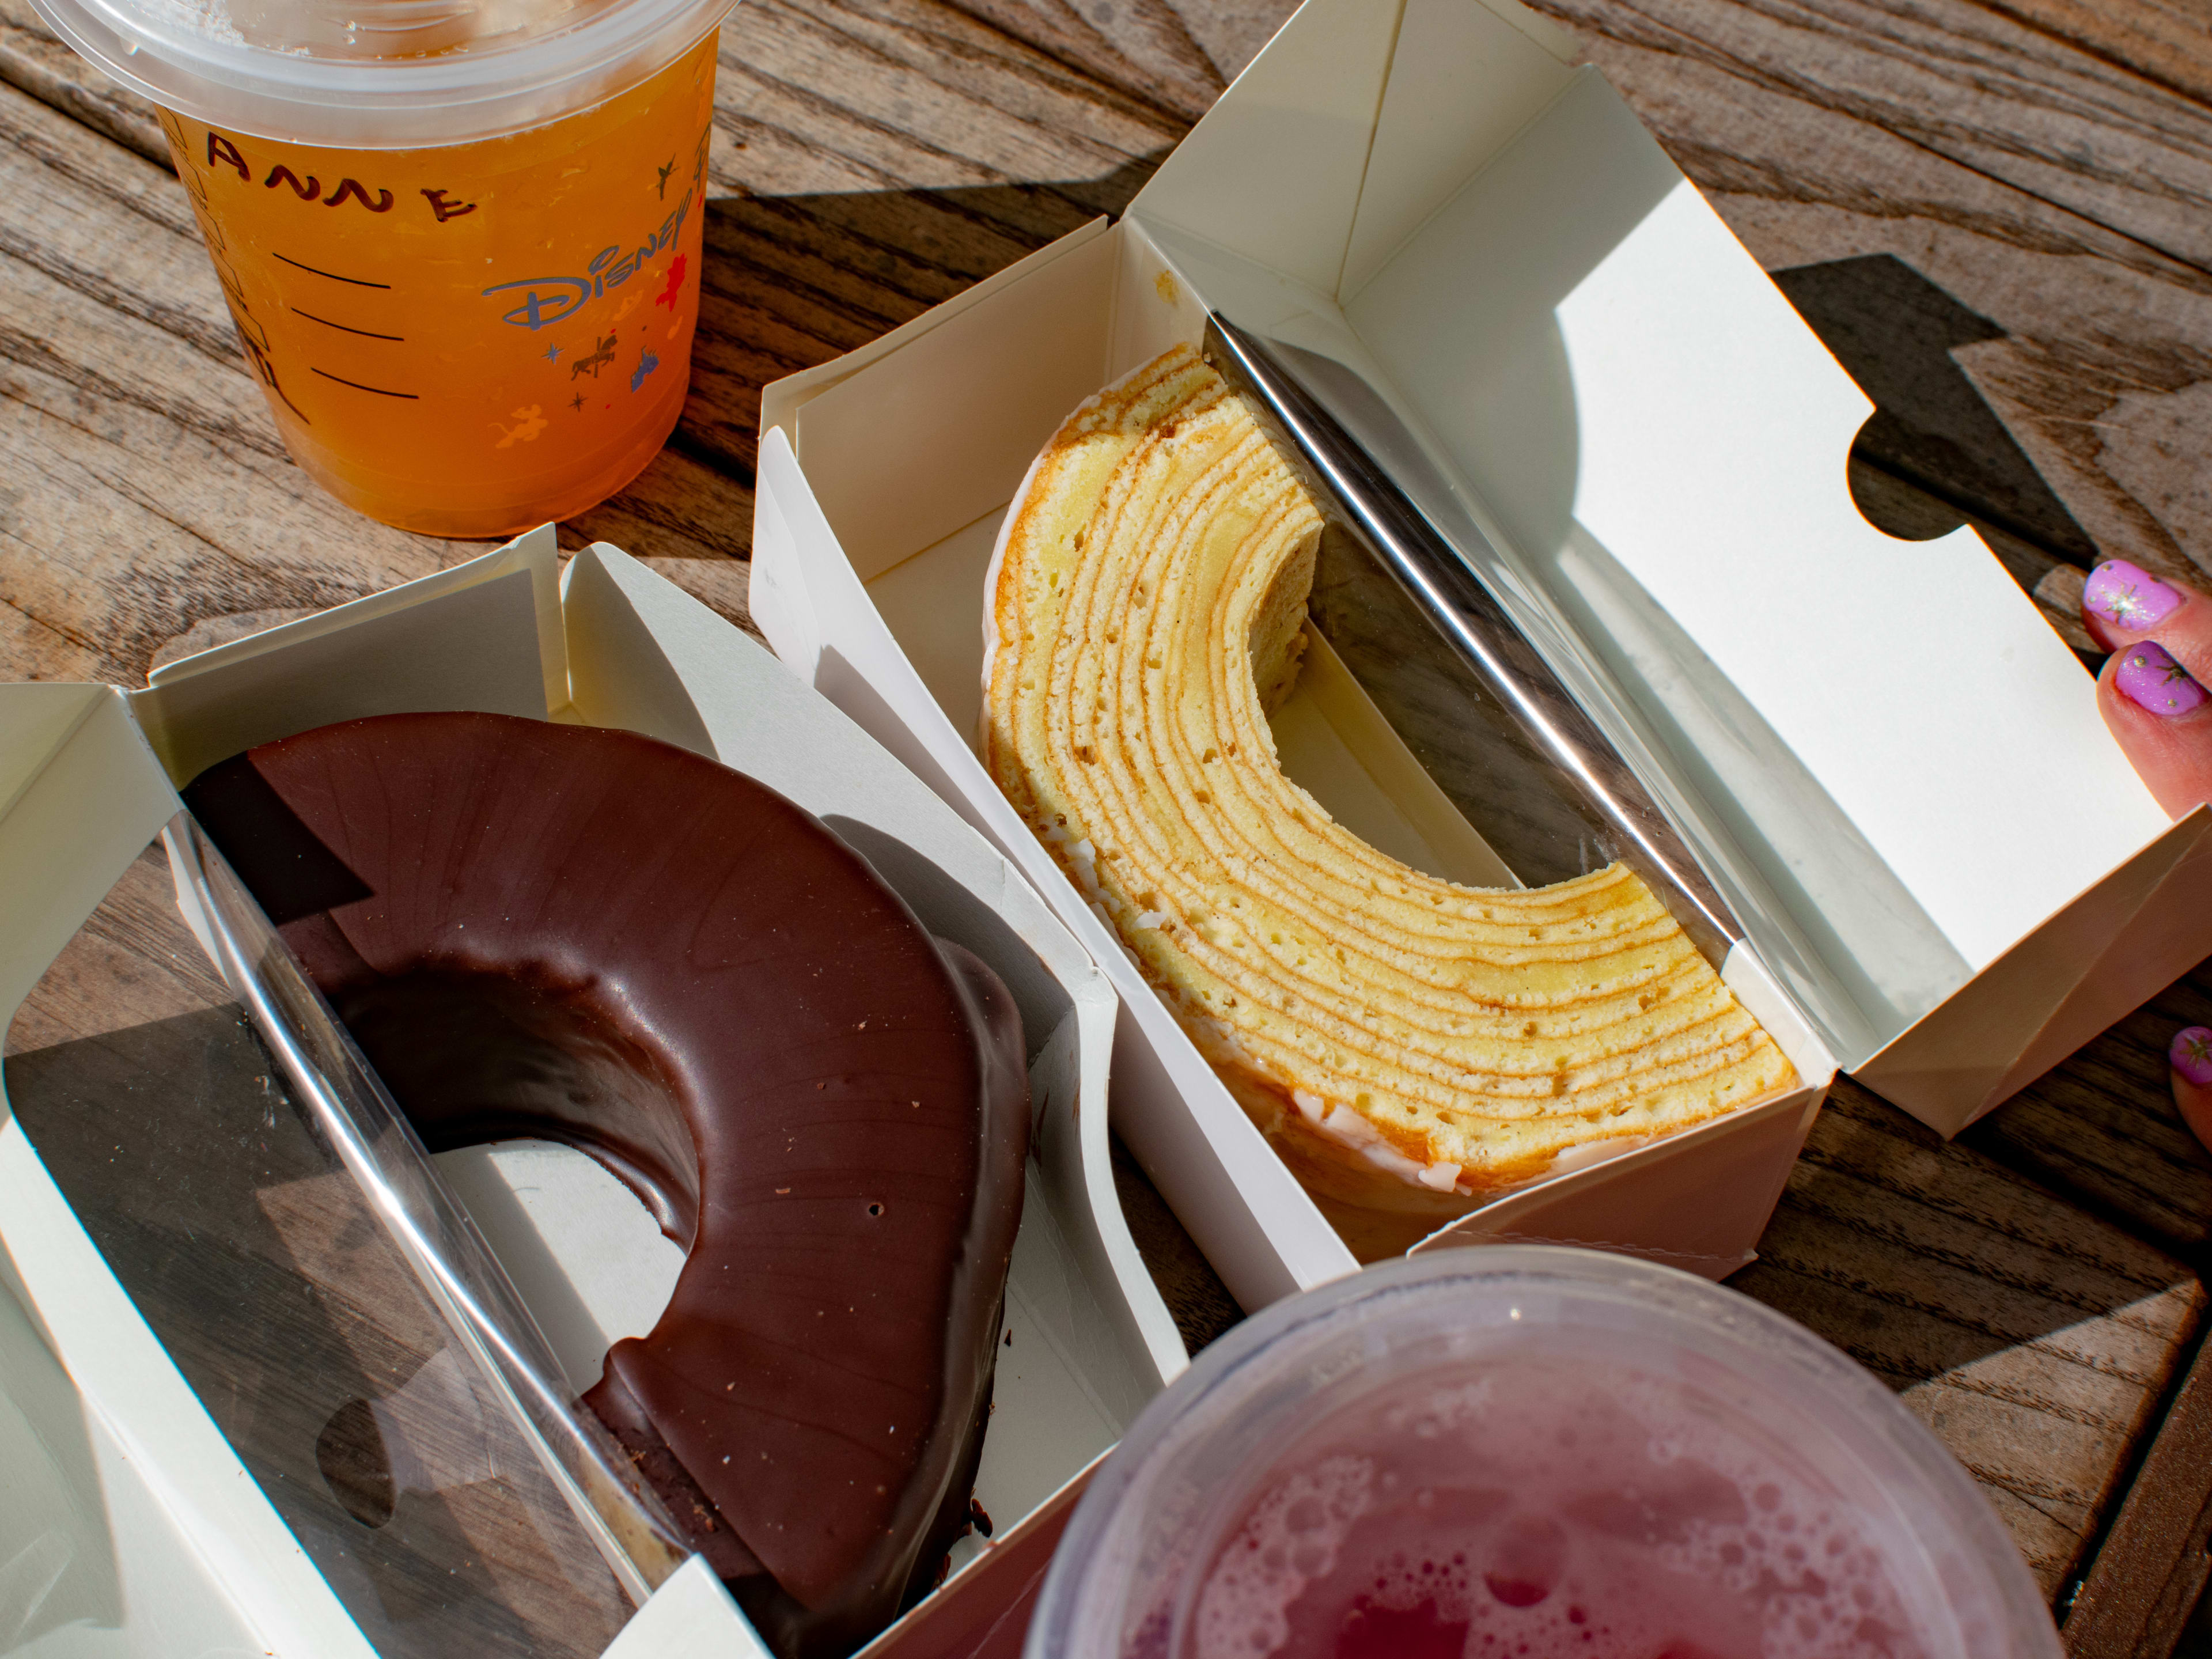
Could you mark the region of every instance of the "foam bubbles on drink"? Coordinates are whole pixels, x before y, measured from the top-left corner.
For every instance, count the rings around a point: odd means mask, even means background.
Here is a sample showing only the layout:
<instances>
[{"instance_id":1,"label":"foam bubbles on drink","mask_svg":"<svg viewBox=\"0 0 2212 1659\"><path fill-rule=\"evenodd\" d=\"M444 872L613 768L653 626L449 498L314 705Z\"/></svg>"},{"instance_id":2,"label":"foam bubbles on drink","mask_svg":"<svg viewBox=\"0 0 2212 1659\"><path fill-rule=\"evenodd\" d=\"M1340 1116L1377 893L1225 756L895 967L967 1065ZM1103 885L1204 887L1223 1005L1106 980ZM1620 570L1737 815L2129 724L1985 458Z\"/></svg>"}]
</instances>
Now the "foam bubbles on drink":
<instances>
[{"instance_id":1,"label":"foam bubbles on drink","mask_svg":"<svg viewBox=\"0 0 2212 1659\"><path fill-rule=\"evenodd\" d=\"M1289 1638L1286 1611L1310 1582L1330 1572L1354 1522L1368 1511L1374 1497L1374 1466L1366 1457L1339 1455L1323 1458L1314 1468L1290 1473L1260 1495L1230 1546L1220 1553L1200 1594L1196 1616L1195 1648L1200 1659L1233 1659L1278 1650Z\"/></svg>"},{"instance_id":2,"label":"foam bubbles on drink","mask_svg":"<svg viewBox=\"0 0 2212 1659\"><path fill-rule=\"evenodd\" d=\"M1644 1373L1522 1358L1489 1365L1477 1381L1411 1378L1333 1415L1324 1427L1281 1452L1223 1536L1182 1624L1176 1659L1923 1659L1923 1652L1867 1518L1781 1446L1759 1442L1716 1401Z\"/></svg>"}]
</instances>

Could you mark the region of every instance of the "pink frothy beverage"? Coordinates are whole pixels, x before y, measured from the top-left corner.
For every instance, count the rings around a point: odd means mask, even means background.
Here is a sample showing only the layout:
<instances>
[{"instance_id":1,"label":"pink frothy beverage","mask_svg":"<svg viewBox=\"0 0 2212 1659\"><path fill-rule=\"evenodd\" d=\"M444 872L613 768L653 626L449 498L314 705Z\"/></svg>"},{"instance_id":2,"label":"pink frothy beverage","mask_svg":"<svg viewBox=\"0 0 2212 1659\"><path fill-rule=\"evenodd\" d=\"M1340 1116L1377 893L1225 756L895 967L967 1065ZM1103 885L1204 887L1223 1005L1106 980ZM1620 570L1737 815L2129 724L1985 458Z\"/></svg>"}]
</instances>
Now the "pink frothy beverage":
<instances>
[{"instance_id":1,"label":"pink frothy beverage","mask_svg":"<svg viewBox=\"0 0 2212 1659\"><path fill-rule=\"evenodd\" d=\"M1028 1634L1028 1659L2058 1659L2057 1632L2019 1554L1967 1474L1877 1380L1800 1327L1735 1293L1662 1267L1584 1251L1494 1246L1404 1259L1274 1305L1219 1342L1143 1414L1093 1482L1062 1542Z\"/></svg>"},{"instance_id":2,"label":"pink frothy beverage","mask_svg":"<svg viewBox=\"0 0 2212 1659\"><path fill-rule=\"evenodd\" d=\"M1259 1482L1212 1555L1179 1644L1187 1659L1925 1659L1870 1520L1778 1445L1765 1444L1676 1382L1605 1364L1526 1353L1409 1377L1363 1399L1291 1446Z\"/></svg>"}]
</instances>

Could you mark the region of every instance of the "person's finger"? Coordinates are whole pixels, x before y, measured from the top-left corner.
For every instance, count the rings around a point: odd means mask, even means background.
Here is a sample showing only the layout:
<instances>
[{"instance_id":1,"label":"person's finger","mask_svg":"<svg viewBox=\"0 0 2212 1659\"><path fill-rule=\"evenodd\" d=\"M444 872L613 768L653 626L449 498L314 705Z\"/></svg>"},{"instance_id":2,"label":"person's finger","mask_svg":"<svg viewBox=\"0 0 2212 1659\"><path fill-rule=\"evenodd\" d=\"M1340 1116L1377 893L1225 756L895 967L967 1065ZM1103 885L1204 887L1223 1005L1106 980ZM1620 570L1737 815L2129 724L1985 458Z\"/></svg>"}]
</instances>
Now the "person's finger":
<instances>
[{"instance_id":1,"label":"person's finger","mask_svg":"<svg viewBox=\"0 0 2212 1659\"><path fill-rule=\"evenodd\" d=\"M2185 1123L2209 1150L2212 1148L2212 1028L2192 1026L2177 1033L2169 1050L2170 1079L2174 1097Z\"/></svg>"},{"instance_id":2,"label":"person's finger","mask_svg":"<svg viewBox=\"0 0 2212 1659\"><path fill-rule=\"evenodd\" d=\"M2106 721L2153 795L2167 811L2177 818L2201 802L2212 801L2212 598L2160 579L2124 561L2100 565L2085 583L2082 606L2085 626L2112 653L2099 679L2100 706Z\"/></svg>"},{"instance_id":3,"label":"person's finger","mask_svg":"<svg viewBox=\"0 0 2212 1659\"><path fill-rule=\"evenodd\" d=\"M2128 561L2114 559L2098 565L2086 579L2081 602L2085 627L2106 652L2148 635L2157 636L2173 627L2197 635L2203 642L2212 642L2212 603L2185 585L2166 581Z\"/></svg>"}]
</instances>

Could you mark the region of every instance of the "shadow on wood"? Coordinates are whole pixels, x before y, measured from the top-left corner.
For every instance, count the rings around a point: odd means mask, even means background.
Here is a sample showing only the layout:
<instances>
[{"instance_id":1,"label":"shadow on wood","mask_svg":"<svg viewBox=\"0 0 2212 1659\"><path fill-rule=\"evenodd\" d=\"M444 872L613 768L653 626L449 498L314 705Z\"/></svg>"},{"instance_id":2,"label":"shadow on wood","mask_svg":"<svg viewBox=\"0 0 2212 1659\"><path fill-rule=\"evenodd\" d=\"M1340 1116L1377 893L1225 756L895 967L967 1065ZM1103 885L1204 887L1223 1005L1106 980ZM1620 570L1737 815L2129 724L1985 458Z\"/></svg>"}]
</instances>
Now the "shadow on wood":
<instances>
[{"instance_id":1,"label":"shadow on wood","mask_svg":"<svg viewBox=\"0 0 2212 1659\"><path fill-rule=\"evenodd\" d=\"M2084 566L2097 562L2099 551L1952 354L1958 348L2007 337L2003 328L1962 304L1905 261L1886 252L1777 270L1773 280L1877 407L1854 444L1854 455L1952 504L1960 510L1948 530L1972 514L1988 518L2057 557ZM1923 539L1942 532L1886 511L1883 503L1855 489L1861 509L1877 527L1905 539Z\"/></svg>"},{"instance_id":2,"label":"shadow on wood","mask_svg":"<svg viewBox=\"0 0 2212 1659\"><path fill-rule=\"evenodd\" d=\"M2182 1122L2168 1087L2167 1048L2177 1029L2212 1023L2212 960L2208 960L2040 1078L1962 1136L1962 1143L2172 1251L2202 1273L2212 1271L2212 1156Z\"/></svg>"},{"instance_id":3,"label":"shadow on wood","mask_svg":"<svg viewBox=\"0 0 2212 1659\"><path fill-rule=\"evenodd\" d=\"M856 348L1090 221L1125 209L1165 151L1092 179L954 188L717 198L708 203L700 327L690 399L676 441L685 451L751 482L761 386Z\"/></svg>"},{"instance_id":4,"label":"shadow on wood","mask_svg":"<svg viewBox=\"0 0 2212 1659\"><path fill-rule=\"evenodd\" d=\"M2069 1614L2063 1633L2070 1659L2128 1659L2172 1651L2181 1659L2200 1659L2212 1650L2212 1606L2201 1599L2212 1571L2212 1358L2202 1350Z\"/></svg>"}]
</instances>

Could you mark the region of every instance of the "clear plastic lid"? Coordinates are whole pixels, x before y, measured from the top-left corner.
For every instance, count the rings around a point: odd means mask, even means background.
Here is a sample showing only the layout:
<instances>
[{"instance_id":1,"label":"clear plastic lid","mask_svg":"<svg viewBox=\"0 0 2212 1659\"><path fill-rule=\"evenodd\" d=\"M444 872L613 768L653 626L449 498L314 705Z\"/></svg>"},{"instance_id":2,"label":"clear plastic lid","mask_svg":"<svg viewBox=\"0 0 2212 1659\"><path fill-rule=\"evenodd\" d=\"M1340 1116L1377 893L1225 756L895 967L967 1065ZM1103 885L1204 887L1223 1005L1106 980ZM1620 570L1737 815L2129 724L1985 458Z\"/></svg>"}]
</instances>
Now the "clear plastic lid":
<instances>
[{"instance_id":1,"label":"clear plastic lid","mask_svg":"<svg viewBox=\"0 0 2212 1659\"><path fill-rule=\"evenodd\" d=\"M41 15L65 41L123 85L167 107L230 131L289 142L375 149L435 147L512 134L592 107L659 70L719 24L734 0L33 0Z\"/></svg>"},{"instance_id":2,"label":"clear plastic lid","mask_svg":"<svg viewBox=\"0 0 2212 1659\"><path fill-rule=\"evenodd\" d=\"M1289 1659L1305 1655L1638 1656L1887 1655L1891 1659L2058 1659L2057 1632L2018 1552L1968 1474L1878 1379L1791 1322L1740 1295L1671 1269L1589 1251L1499 1245L1403 1259L1276 1304L1211 1347L1145 1413L1091 1486L1058 1550L1026 1640L1028 1659Z\"/></svg>"}]
</instances>

